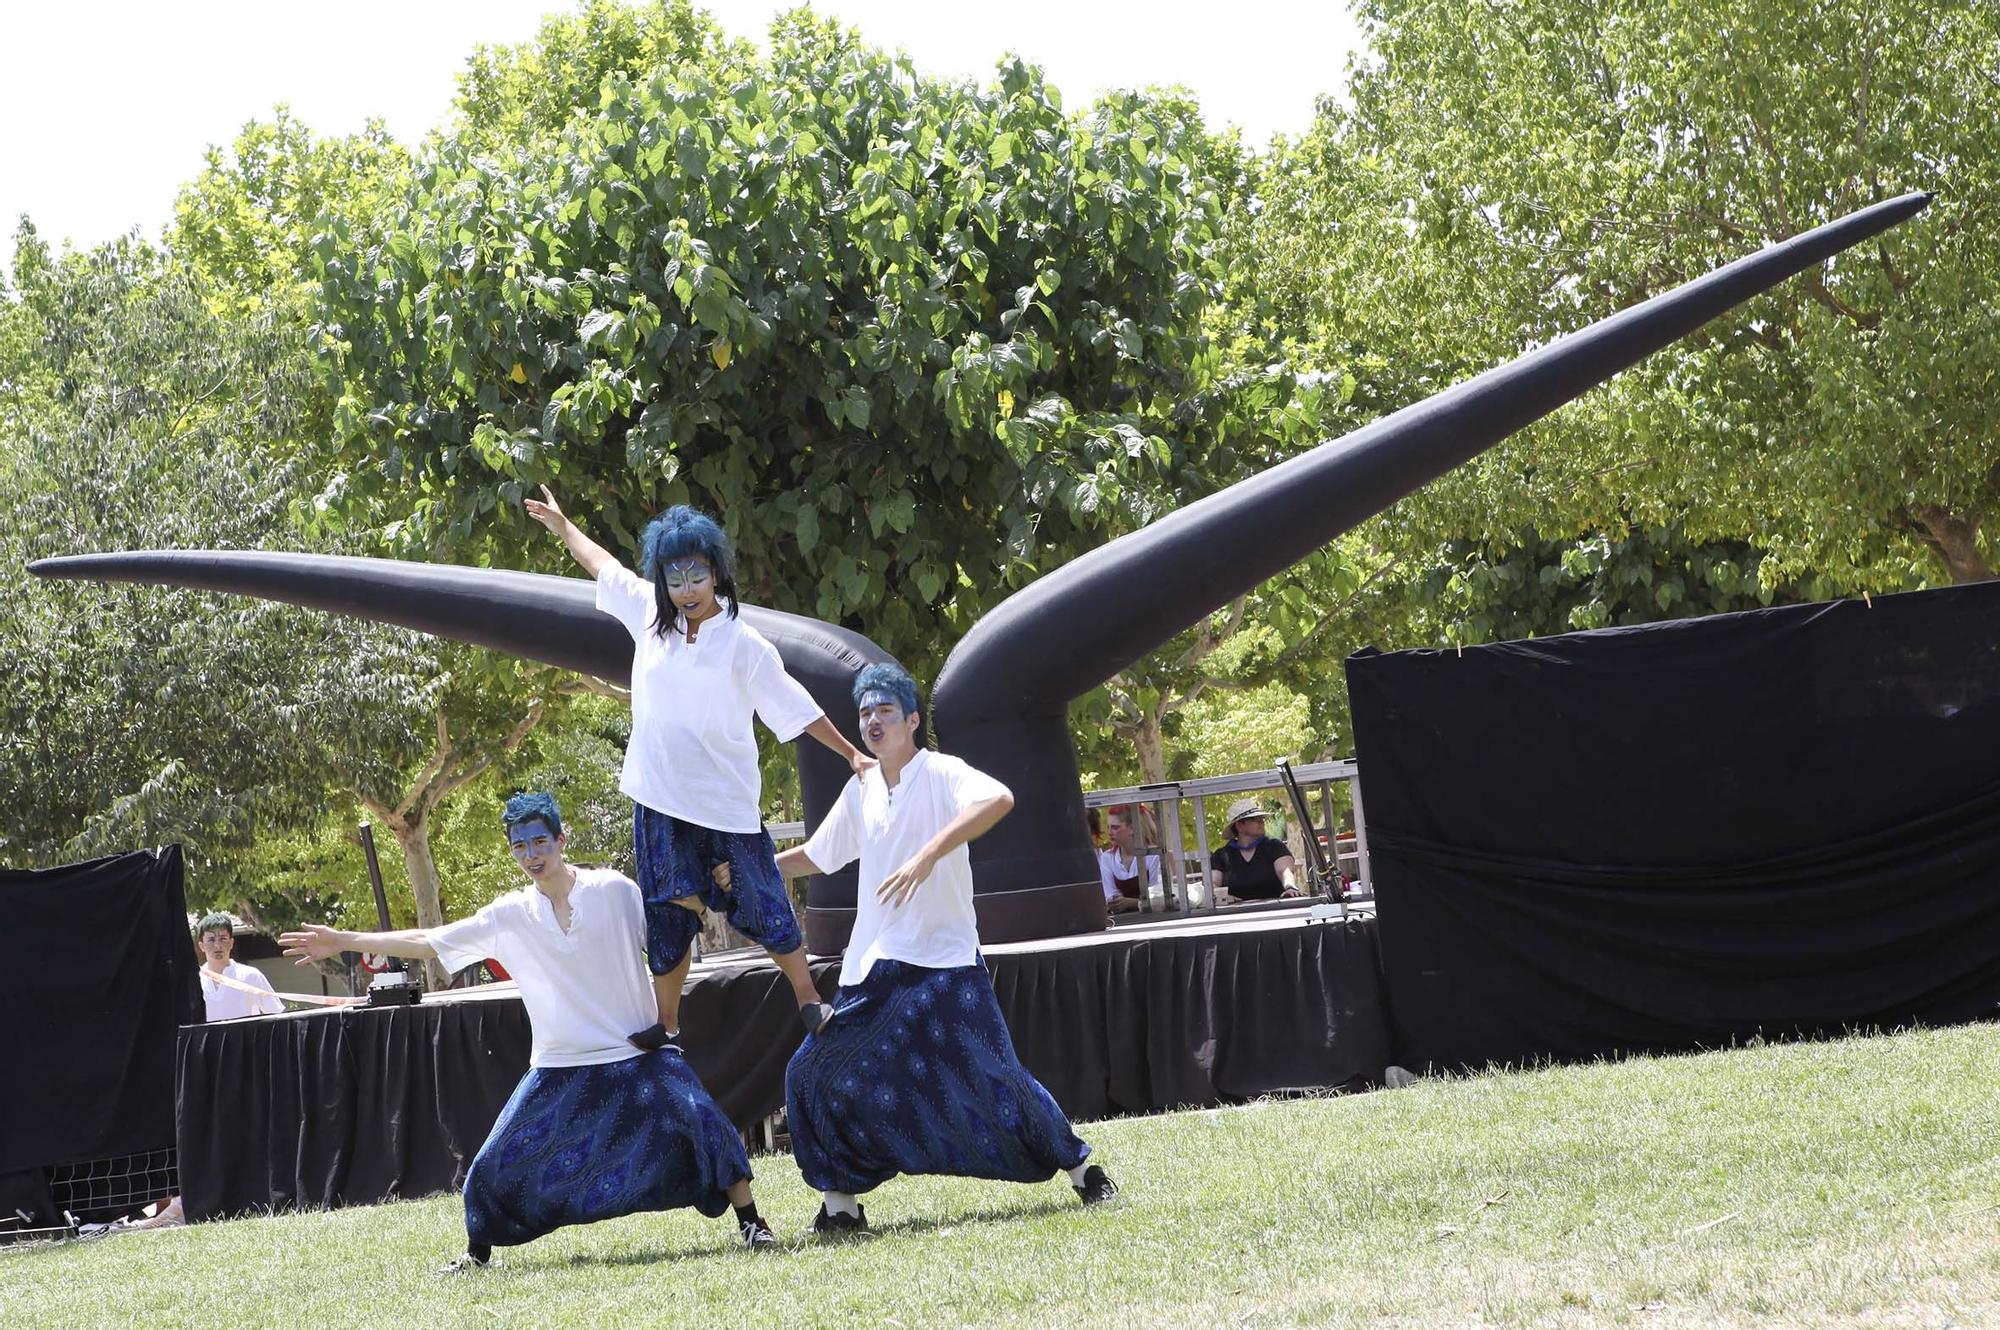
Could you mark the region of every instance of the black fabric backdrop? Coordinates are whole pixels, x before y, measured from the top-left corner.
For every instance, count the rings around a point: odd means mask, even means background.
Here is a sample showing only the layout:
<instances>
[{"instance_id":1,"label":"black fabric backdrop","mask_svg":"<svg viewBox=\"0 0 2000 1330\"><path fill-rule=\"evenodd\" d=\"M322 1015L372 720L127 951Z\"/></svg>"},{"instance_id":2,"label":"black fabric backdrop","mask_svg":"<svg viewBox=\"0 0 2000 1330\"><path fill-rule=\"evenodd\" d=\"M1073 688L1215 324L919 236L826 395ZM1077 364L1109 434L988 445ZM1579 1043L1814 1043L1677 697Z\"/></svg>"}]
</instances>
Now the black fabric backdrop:
<instances>
[{"instance_id":1,"label":"black fabric backdrop","mask_svg":"<svg viewBox=\"0 0 2000 1330\"><path fill-rule=\"evenodd\" d=\"M175 1027L203 1019L195 959L187 925L180 846L138 851L47 870L0 870L0 911L19 941L0 977L0 1065L9 1069L8 1088L0 1097L0 1172L82 1162L173 1145ZM28 937L69 940L61 948L27 944Z\"/></svg>"},{"instance_id":2,"label":"black fabric backdrop","mask_svg":"<svg viewBox=\"0 0 2000 1330\"><path fill-rule=\"evenodd\" d=\"M1388 996L1402 1063L1456 1065L1712 1045L1746 1037L1977 1018L2000 1001L2000 582L1878 599L1803 606L1453 650L1358 655L1347 662Z\"/></svg>"},{"instance_id":3,"label":"black fabric backdrop","mask_svg":"<svg viewBox=\"0 0 2000 1330\"><path fill-rule=\"evenodd\" d=\"M178 1083L181 1178L188 1215L200 1220L260 1209L342 1205L453 1189L526 1066L530 1029L521 1002L512 996L241 1020L182 1030ZM1146 936L1142 929L1107 944L990 957L996 991L1023 1060L1075 1119L1218 1102L1289 1090L1353 1088L1379 1075L1388 1053L1371 928L1356 922L1198 936ZM789 988L773 967L761 965L704 973L689 987L682 1008L690 1064L732 1119L746 1128L783 1105L783 1069L802 1037ZM818 969L822 991L832 992L835 969Z\"/></svg>"}]
</instances>

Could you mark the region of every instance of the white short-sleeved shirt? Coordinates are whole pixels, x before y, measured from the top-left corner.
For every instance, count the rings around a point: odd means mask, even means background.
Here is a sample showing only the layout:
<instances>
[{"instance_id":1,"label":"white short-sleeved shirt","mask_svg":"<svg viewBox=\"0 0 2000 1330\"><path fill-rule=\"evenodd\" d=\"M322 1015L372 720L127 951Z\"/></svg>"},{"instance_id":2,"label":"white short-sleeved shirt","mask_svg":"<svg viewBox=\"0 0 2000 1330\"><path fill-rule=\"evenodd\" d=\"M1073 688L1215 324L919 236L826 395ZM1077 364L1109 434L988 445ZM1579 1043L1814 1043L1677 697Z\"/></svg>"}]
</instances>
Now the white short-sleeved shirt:
<instances>
[{"instance_id":1,"label":"white short-sleeved shirt","mask_svg":"<svg viewBox=\"0 0 2000 1330\"><path fill-rule=\"evenodd\" d=\"M262 1014L278 1014L284 1011L283 1002L275 996L268 978L254 967L231 961L225 964L222 974L229 979L258 988L272 996L261 997L218 982L205 965L199 968L207 1022L211 1023Z\"/></svg>"},{"instance_id":2,"label":"white short-sleeved shirt","mask_svg":"<svg viewBox=\"0 0 2000 1330\"><path fill-rule=\"evenodd\" d=\"M532 884L500 897L471 916L424 932L442 964L453 972L487 958L498 960L517 984L532 1026L530 1066L564 1067L609 1063L640 1055L627 1037L658 1022L658 1008L644 961L644 908L637 884L615 870L578 868L570 897L571 927L564 932L547 897Z\"/></svg>"},{"instance_id":3,"label":"white short-sleeved shirt","mask_svg":"<svg viewBox=\"0 0 2000 1330\"><path fill-rule=\"evenodd\" d=\"M1107 904L1118 900L1121 895L1115 883L1115 879L1129 879L1139 875L1141 860L1145 868L1145 885L1149 888L1158 886L1160 881L1160 863L1157 856L1140 852L1130 859L1123 857L1114 845L1097 851L1102 886Z\"/></svg>"},{"instance_id":4,"label":"white short-sleeved shirt","mask_svg":"<svg viewBox=\"0 0 2000 1330\"><path fill-rule=\"evenodd\" d=\"M891 908L878 899L876 889L967 807L1010 793L1002 783L955 757L919 749L892 791L878 768L852 779L804 848L808 860L828 873L858 858L857 913L839 978L842 985L861 983L877 959L892 959L930 969L970 965L978 959L978 937L967 846L960 845L940 860L929 879L902 905Z\"/></svg>"},{"instance_id":5,"label":"white short-sleeved shirt","mask_svg":"<svg viewBox=\"0 0 2000 1330\"><path fill-rule=\"evenodd\" d=\"M787 674L776 648L753 628L723 613L703 622L692 645L676 631L661 637L652 627L658 612L653 585L622 566L612 565L598 576L596 607L620 620L636 642L632 673L632 730L619 785L627 797L658 811L713 830L753 834L761 828L761 777L752 718L759 718L781 741L790 742L824 713L805 688Z\"/></svg>"}]
</instances>

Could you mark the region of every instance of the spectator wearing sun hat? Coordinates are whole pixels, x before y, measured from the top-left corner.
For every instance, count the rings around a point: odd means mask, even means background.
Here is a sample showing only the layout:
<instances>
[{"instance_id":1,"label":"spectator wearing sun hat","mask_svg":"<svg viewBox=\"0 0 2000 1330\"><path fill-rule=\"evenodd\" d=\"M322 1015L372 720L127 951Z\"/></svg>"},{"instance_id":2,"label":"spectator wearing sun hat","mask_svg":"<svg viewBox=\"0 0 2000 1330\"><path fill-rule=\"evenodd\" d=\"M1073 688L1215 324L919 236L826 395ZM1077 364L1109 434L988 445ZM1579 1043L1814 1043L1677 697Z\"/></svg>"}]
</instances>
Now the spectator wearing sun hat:
<instances>
[{"instance_id":1,"label":"spectator wearing sun hat","mask_svg":"<svg viewBox=\"0 0 2000 1330\"><path fill-rule=\"evenodd\" d=\"M1301 893L1296 880L1297 864L1286 842L1264 835L1266 811L1255 798L1242 798L1231 805L1227 811L1228 841L1213 852L1210 859L1210 884L1218 903L1298 897Z\"/></svg>"}]
</instances>

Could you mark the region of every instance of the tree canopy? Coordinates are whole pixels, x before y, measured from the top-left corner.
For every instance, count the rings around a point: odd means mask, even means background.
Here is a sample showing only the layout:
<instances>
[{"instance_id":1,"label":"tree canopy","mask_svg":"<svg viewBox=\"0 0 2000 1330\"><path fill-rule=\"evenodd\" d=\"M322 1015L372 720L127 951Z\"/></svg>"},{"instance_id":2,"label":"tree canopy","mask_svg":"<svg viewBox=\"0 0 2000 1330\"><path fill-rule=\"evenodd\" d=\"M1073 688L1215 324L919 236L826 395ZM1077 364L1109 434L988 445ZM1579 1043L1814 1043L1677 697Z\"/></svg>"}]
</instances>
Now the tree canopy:
<instances>
[{"instance_id":1,"label":"tree canopy","mask_svg":"<svg viewBox=\"0 0 2000 1330\"><path fill-rule=\"evenodd\" d=\"M1011 60L987 88L936 80L803 12L781 19L755 65L701 37L697 50L641 79L614 61L588 109L522 114L517 141L465 126L440 138L417 160L407 196L365 224L337 221L318 244L323 334L340 374L328 498L336 511L400 510L390 533L400 547L434 554L475 549L499 562L554 560L518 511L524 489L548 481L586 526L628 550L647 516L687 499L719 512L744 553L746 596L856 626L921 668L936 662L971 617L1040 570L1263 461L1316 423L1286 372L1227 363L1203 325L1221 274L1215 258L1232 150L1209 137L1186 99L1120 93L1081 115L1067 112L1036 70ZM464 99L467 113L493 105L484 92Z\"/></svg>"},{"instance_id":2,"label":"tree canopy","mask_svg":"<svg viewBox=\"0 0 2000 1330\"><path fill-rule=\"evenodd\" d=\"M1775 240L1906 189L1937 192L1927 215L1752 303L1402 505L1379 531L1389 542L1420 549L1477 532L1495 543L1531 529L1548 538L1678 524L1692 540L1754 538L1781 579L1810 575L1838 593L1990 576L2000 400L1994 392L2000 84L1991 77L2000 13L1948 0L1793 5L1778 0L1568 1L1454 7L1409 0L1365 0L1370 52L1352 73L1349 104L1324 103L1316 130L1269 162L1264 231L1274 255L1268 296L1324 361L1360 371L1364 408L1394 407Z\"/></svg>"}]
</instances>

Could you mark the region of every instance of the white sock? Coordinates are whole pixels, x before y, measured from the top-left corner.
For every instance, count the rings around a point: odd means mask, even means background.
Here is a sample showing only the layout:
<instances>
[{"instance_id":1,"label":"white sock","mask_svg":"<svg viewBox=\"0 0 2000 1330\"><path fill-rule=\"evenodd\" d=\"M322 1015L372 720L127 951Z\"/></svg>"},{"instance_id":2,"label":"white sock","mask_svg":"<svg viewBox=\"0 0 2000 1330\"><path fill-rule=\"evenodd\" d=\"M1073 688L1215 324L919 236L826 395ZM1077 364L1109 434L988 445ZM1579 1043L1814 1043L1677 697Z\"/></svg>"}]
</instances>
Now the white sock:
<instances>
[{"instance_id":1,"label":"white sock","mask_svg":"<svg viewBox=\"0 0 2000 1330\"><path fill-rule=\"evenodd\" d=\"M1089 1160L1067 1171L1069 1179L1073 1187L1081 1187L1085 1185L1085 1179L1089 1166Z\"/></svg>"},{"instance_id":2,"label":"white sock","mask_svg":"<svg viewBox=\"0 0 2000 1330\"><path fill-rule=\"evenodd\" d=\"M845 1215L859 1217L860 1209L857 1197L851 1194L835 1191L824 1191L823 1198L825 1208L830 1215Z\"/></svg>"}]
</instances>

